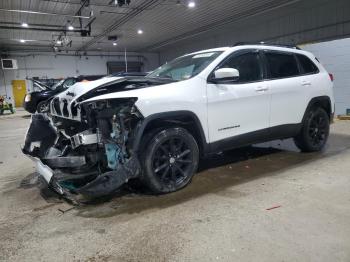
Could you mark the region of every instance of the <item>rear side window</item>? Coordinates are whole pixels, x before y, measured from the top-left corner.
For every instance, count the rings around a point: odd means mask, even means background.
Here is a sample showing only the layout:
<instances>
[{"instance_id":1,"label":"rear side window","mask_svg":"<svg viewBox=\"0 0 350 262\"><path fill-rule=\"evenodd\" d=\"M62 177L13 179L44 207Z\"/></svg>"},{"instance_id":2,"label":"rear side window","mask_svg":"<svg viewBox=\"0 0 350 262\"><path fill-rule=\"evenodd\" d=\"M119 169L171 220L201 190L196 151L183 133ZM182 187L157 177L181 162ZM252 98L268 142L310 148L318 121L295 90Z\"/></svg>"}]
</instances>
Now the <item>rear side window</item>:
<instances>
[{"instance_id":1,"label":"rear side window","mask_svg":"<svg viewBox=\"0 0 350 262\"><path fill-rule=\"evenodd\" d=\"M318 68L317 67L307 56L301 55L297 55L297 57L301 66L302 74L314 74L319 72Z\"/></svg>"},{"instance_id":2,"label":"rear side window","mask_svg":"<svg viewBox=\"0 0 350 262\"><path fill-rule=\"evenodd\" d=\"M294 54L282 53L276 52L272 52L267 51L265 54L268 66L268 78L270 79L283 78L293 77L299 75L299 71L297 62L295 58Z\"/></svg>"}]
</instances>

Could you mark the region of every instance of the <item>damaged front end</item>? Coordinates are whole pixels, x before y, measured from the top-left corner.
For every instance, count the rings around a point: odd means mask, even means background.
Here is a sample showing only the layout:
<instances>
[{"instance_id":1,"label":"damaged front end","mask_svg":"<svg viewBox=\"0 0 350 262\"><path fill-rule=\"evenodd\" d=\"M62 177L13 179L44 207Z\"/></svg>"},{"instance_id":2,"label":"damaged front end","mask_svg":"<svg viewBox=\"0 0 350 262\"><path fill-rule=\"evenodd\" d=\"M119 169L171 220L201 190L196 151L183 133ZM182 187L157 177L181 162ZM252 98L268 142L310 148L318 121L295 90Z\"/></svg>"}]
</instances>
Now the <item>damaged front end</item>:
<instances>
[{"instance_id":1,"label":"damaged front end","mask_svg":"<svg viewBox=\"0 0 350 262\"><path fill-rule=\"evenodd\" d=\"M133 149L133 142L137 128L142 121L143 117L134 106L137 98L121 98L117 99L101 100L90 102L83 102L78 105L74 104L75 110L79 110L80 121L54 115L38 114L32 115L32 121L26 136L23 153L29 156L36 163L37 171L57 193L73 201L79 195L94 198L111 194L130 179L138 177L141 171L139 161L136 153ZM51 105L51 110L55 107L54 100Z\"/></svg>"}]
</instances>

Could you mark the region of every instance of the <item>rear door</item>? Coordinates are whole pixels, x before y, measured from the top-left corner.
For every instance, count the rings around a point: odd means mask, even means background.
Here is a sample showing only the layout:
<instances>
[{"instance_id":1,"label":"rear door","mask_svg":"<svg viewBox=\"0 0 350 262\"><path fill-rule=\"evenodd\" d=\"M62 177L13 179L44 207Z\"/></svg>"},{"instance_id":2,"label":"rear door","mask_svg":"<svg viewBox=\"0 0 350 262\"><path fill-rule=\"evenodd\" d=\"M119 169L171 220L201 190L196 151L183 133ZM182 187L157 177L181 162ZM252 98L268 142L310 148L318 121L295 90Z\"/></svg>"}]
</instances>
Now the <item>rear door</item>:
<instances>
[{"instance_id":1,"label":"rear door","mask_svg":"<svg viewBox=\"0 0 350 262\"><path fill-rule=\"evenodd\" d=\"M267 77L266 82L271 94L271 100L270 125L271 128L278 127L290 124L295 124L300 123L305 110L304 106L307 99L303 90L311 85L311 83L303 80L300 76L299 66L295 54L291 52L283 52L271 50L265 50L264 52L265 62L267 70Z\"/></svg>"},{"instance_id":2,"label":"rear door","mask_svg":"<svg viewBox=\"0 0 350 262\"><path fill-rule=\"evenodd\" d=\"M317 87L319 90L320 86L317 82L317 78L315 78L315 74L317 74L320 72L317 66L312 62L310 58L305 55L301 54L296 54L296 57L299 63L300 71L301 83L303 87L304 85L304 92L308 93L312 93L313 89L312 87Z\"/></svg>"},{"instance_id":3,"label":"rear door","mask_svg":"<svg viewBox=\"0 0 350 262\"><path fill-rule=\"evenodd\" d=\"M241 50L234 53L220 64L216 69L223 68L236 68L241 75L237 81L221 84L208 83L207 87L208 111L208 120L210 143L235 137L240 141L231 141L233 147L240 145L235 142L245 144L258 140L266 135L269 125L269 111L270 95L263 79L263 69L260 54L258 50ZM226 147L231 147L228 143Z\"/></svg>"}]
</instances>

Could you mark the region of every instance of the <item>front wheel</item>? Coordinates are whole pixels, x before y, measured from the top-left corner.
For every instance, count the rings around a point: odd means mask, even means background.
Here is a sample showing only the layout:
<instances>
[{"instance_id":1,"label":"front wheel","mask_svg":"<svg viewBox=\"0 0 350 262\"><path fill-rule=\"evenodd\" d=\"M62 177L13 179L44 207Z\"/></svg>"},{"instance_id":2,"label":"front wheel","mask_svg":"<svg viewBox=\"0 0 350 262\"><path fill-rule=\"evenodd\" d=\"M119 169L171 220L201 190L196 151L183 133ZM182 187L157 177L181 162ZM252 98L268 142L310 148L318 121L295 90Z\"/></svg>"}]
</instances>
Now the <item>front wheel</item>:
<instances>
[{"instance_id":1,"label":"front wheel","mask_svg":"<svg viewBox=\"0 0 350 262\"><path fill-rule=\"evenodd\" d=\"M328 115L326 111L322 108L313 108L308 112L304 121L303 120L303 125L301 130L298 136L294 138L295 143L299 149L303 152L314 152L319 151L323 149L327 141L329 134L330 124L330 120Z\"/></svg>"},{"instance_id":2,"label":"front wheel","mask_svg":"<svg viewBox=\"0 0 350 262\"><path fill-rule=\"evenodd\" d=\"M144 148L142 159L143 169L143 174L142 179L153 192L158 194L174 192L184 187L190 182L198 167L199 151L196 141L188 131L182 128L169 128L156 133L149 141Z\"/></svg>"},{"instance_id":3,"label":"front wheel","mask_svg":"<svg viewBox=\"0 0 350 262\"><path fill-rule=\"evenodd\" d=\"M46 101L44 101L40 102L37 106L37 112L40 113L44 113L48 111L48 105Z\"/></svg>"}]
</instances>

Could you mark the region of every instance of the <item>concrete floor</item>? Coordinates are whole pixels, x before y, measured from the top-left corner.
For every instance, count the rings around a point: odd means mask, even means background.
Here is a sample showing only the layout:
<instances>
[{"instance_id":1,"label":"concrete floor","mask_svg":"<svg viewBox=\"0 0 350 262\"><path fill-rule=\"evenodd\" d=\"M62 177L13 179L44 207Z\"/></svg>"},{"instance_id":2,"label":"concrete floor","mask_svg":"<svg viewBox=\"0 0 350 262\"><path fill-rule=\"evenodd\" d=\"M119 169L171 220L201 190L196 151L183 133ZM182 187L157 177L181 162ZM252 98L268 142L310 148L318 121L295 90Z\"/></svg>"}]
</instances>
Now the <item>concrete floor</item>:
<instances>
[{"instance_id":1,"label":"concrete floor","mask_svg":"<svg viewBox=\"0 0 350 262\"><path fill-rule=\"evenodd\" d=\"M274 142L258 147L234 151L203 161L199 172L187 188L177 193L156 197L129 193L116 197L105 203L90 205L69 210L71 206L54 198L44 199L37 188L30 183L34 171L33 164L21 154L20 149L29 119L19 112L17 116L0 117L0 147L1 151L0 166L0 260L13 261L269 261L350 261L350 122L337 122L333 125L329 144L324 153L310 154L299 154L290 141ZM275 206L281 206L271 210L265 210Z\"/></svg>"}]
</instances>

